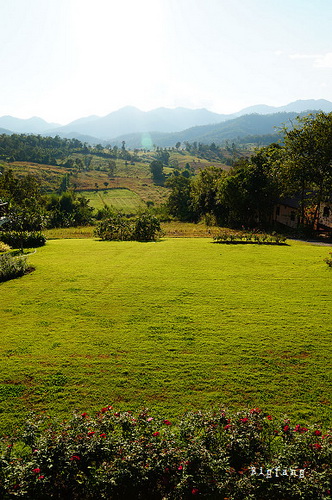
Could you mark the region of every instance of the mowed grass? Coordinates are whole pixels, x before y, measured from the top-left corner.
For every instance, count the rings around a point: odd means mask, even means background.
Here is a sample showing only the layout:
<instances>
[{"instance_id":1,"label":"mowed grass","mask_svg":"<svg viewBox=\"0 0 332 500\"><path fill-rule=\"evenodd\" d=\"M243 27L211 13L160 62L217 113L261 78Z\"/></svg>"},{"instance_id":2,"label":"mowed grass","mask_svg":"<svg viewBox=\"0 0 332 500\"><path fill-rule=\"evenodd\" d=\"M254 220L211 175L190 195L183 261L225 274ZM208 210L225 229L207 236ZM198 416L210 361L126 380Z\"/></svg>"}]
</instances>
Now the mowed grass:
<instances>
[{"instance_id":1,"label":"mowed grass","mask_svg":"<svg viewBox=\"0 0 332 500\"><path fill-rule=\"evenodd\" d=\"M141 208L146 207L138 195L132 191L128 189L110 189L90 191L85 191L81 193L90 200L89 205L96 209L102 209L106 205L107 205L123 212L124 213L135 213Z\"/></svg>"},{"instance_id":2,"label":"mowed grass","mask_svg":"<svg viewBox=\"0 0 332 500\"><path fill-rule=\"evenodd\" d=\"M219 245L206 238L166 238L156 243L106 242L90 239L51 240L28 259L37 268L33 273L0 285L1 349L0 392L1 432L9 432L31 409L68 417L73 410L94 411L110 403L120 409L139 409L145 406L172 419L187 409L204 409L221 406L234 408L260 407L276 415L284 413L297 418L299 422L320 422L325 426L331 423L331 349L330 345L332 273L323 260L328 254L329 248L291 241L290 246Z\"/></svg>"}]
</instances>

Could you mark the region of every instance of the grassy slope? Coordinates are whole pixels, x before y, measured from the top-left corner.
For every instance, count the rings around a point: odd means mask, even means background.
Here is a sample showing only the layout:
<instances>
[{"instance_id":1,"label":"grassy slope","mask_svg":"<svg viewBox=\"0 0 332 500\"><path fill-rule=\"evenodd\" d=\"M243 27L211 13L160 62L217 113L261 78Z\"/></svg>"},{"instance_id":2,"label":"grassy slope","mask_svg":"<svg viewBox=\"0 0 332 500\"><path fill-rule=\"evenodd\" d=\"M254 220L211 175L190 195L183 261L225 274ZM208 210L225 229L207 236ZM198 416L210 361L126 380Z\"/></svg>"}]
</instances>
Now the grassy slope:
<instances>
[{"instance_id":1,"label":"grassy slope","mask_svg":"<svg viewBox=\"0 0 332 500\"><path fill-rule=\"evenodd\" d=\"M95 409L110 403L128 409L146 406L163 410L169 417L181 413L187 408L209 407L220 404L232 407L261 406L272 413L287 412L304 420L328 422L331 418L329 405L330 391L330 315L332 284L330 269L322 262L328 252L326 248L295 242L286 247L242 246L215 245L208 239L180 239L145 244L134 242L102 242L91 240L53 240L29 258L36 271L24 277L0 285L1 349L0 391L1 431L5 431L29 409L43 409L56 413Z\"/></svg>"},{"instance_id":2,"label":"grassy slope","mask_svg":"<svg viewBox=\"0 0 332 500\"><path fill-rule=\"evenodd\" d=\"M96 209L101 209L105 204L113 207L118 210L120 210L124 213L135 213L140 208L147 207L142 202L138 195L131 191L127 189L106 189L108 190L88 191L81 193L89 199L89 205Z\"/></svg>"}]
</instances>

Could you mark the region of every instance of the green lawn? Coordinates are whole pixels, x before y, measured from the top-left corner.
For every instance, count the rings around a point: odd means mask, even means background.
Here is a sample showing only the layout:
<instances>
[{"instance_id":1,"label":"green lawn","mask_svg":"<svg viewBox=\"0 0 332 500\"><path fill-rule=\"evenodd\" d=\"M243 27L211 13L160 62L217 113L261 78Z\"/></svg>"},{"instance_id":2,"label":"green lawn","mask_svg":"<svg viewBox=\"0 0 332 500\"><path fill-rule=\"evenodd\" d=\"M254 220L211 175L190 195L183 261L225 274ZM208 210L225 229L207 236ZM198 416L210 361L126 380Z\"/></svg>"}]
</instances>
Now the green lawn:
<instances>
[{"instance_id":1,"label":"green lawn","mask_svg":"<svg viewBox=\"0 0 332 500\"><path fill-rule=\"evenodd\" d=\"M81 193L90 200L90 205L96 209L101 209L106 204L113 207L118 210L120 210L124 213L134 213L145 205L137 194L132 191L128 189L119 189L116 188L112 189L93 191L85 191Z\"/></svg>"},{"instance_id":2,"label":"green lawn","mask_svg":"<svg viewBox=\"0 0 332 500\"><path fill-rule=\"evenodd\" d=\"M330 406L331 392L331 316L332 272L322 260L329 254L329 248L294 242L287 246L219 245L206 238L168 238L156 243L120 242L103 242L91 239L51 240L29 258L36 269L33 273L0 285L1 348L0 391L1 432L6 432L31 409L69 415L74 409L90 411L112 403L117 408L133 409L145 406L173 418L187 409L215 407L223 404L233 409L259 406L274 414L286 413L304 422L331 422Z\"/></svg>"}]
</instances>

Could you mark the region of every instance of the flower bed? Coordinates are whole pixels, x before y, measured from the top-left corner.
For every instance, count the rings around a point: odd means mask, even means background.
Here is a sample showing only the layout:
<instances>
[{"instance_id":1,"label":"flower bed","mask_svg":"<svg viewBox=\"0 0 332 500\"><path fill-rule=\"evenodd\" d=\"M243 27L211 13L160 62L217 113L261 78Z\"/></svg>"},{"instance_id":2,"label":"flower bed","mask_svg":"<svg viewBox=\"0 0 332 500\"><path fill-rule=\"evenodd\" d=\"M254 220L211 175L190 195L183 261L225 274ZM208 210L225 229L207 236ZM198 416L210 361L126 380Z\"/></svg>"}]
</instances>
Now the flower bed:
<instances>
[{"instance_id":1,"label":"flower bed","mask_svg":"<svg viewBox=\"0 0 332 500\"><path fill-rule=\"evenodd\" d=\"M106 406L92 418L87 413L75 414L70 421L57 424L46 417L28 420L25 431L14 439L8 437L2 439L0 495L3 500L14 498L43 499L177 499L200 498L237 500L246 499L265 500L330 499L329 485L331 480L332 447L331 435L316 427L293 424L288 420L277 421L270 415L257 408L245 412L230 414L224 411L186 413L176 425L171 420L152 416L145 410L138 413L114 411L111 406Z\"/></svg>"}]
</instances>

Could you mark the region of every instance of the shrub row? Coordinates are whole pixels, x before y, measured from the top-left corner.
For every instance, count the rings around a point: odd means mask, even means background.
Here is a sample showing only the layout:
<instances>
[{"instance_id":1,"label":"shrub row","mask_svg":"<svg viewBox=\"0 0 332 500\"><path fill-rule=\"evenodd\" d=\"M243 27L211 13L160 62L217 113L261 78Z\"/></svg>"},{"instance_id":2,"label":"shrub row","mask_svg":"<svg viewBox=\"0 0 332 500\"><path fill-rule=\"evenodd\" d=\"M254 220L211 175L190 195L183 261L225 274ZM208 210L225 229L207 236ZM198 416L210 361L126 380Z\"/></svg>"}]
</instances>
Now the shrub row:
<instances>
[{"instance_id":1,"label":"shrub row","mask_svg":"<svg viewBox=\"0 0 332 500\"><path fill-rule=\"evenodd\" d=\"M58 424L46 417L29 419L23 432L14 439L3 438L0 465L0 494L2 499L23 498L36 500L45 499L154 499L158 500L200 498L238 500L297 500L330 499L332 447L330 434L324 434L319 427L292 425L288 419L279 421L257 408L244 412L231 414L225 411L191 412L184 415L176 425L166 418L150 416L147 410L136 413L115 411L108 405L93 417L77 413L69 421Z\"/></svg>"},{"instance_id":2,"label":"shrub row","mask_svg":"<svg viewBox=\"0 0 332 500\"><path fill-rule=\"evenodd\" d=\"M37 231L33 232L23 231L24 232L16 231L2 231L0 234L1 241L9 245L13 248L32 248L39 247L45 245L46 241L46 237L44 236L42 232Z\"/></svg>"},{"instance_id":3,"label":"shrub row","mask_svg":"<svg viewBox=\"0 0 332 500\"><path fill-rule=\"evenodd\" d=\"M286 237L275 233L271 234L259 233L251 232L238 234L223 232L213 238L216 243L222 243L235 244L239 243L246 244L275 244L280 245L285 244Z\"/></svg>"},{"instance_id":4,"label":"shrub row","mask_svg":"<svg viewBox=\"0 0 332 500\"><path fill-rule=\"evenodd\" d=\"M29 268L27 263L26 256L14 256L9 253L4 254L0 255L0 282L2 282L15 278L22 276L27 272Z\"/></svg>"}]
</instances>

